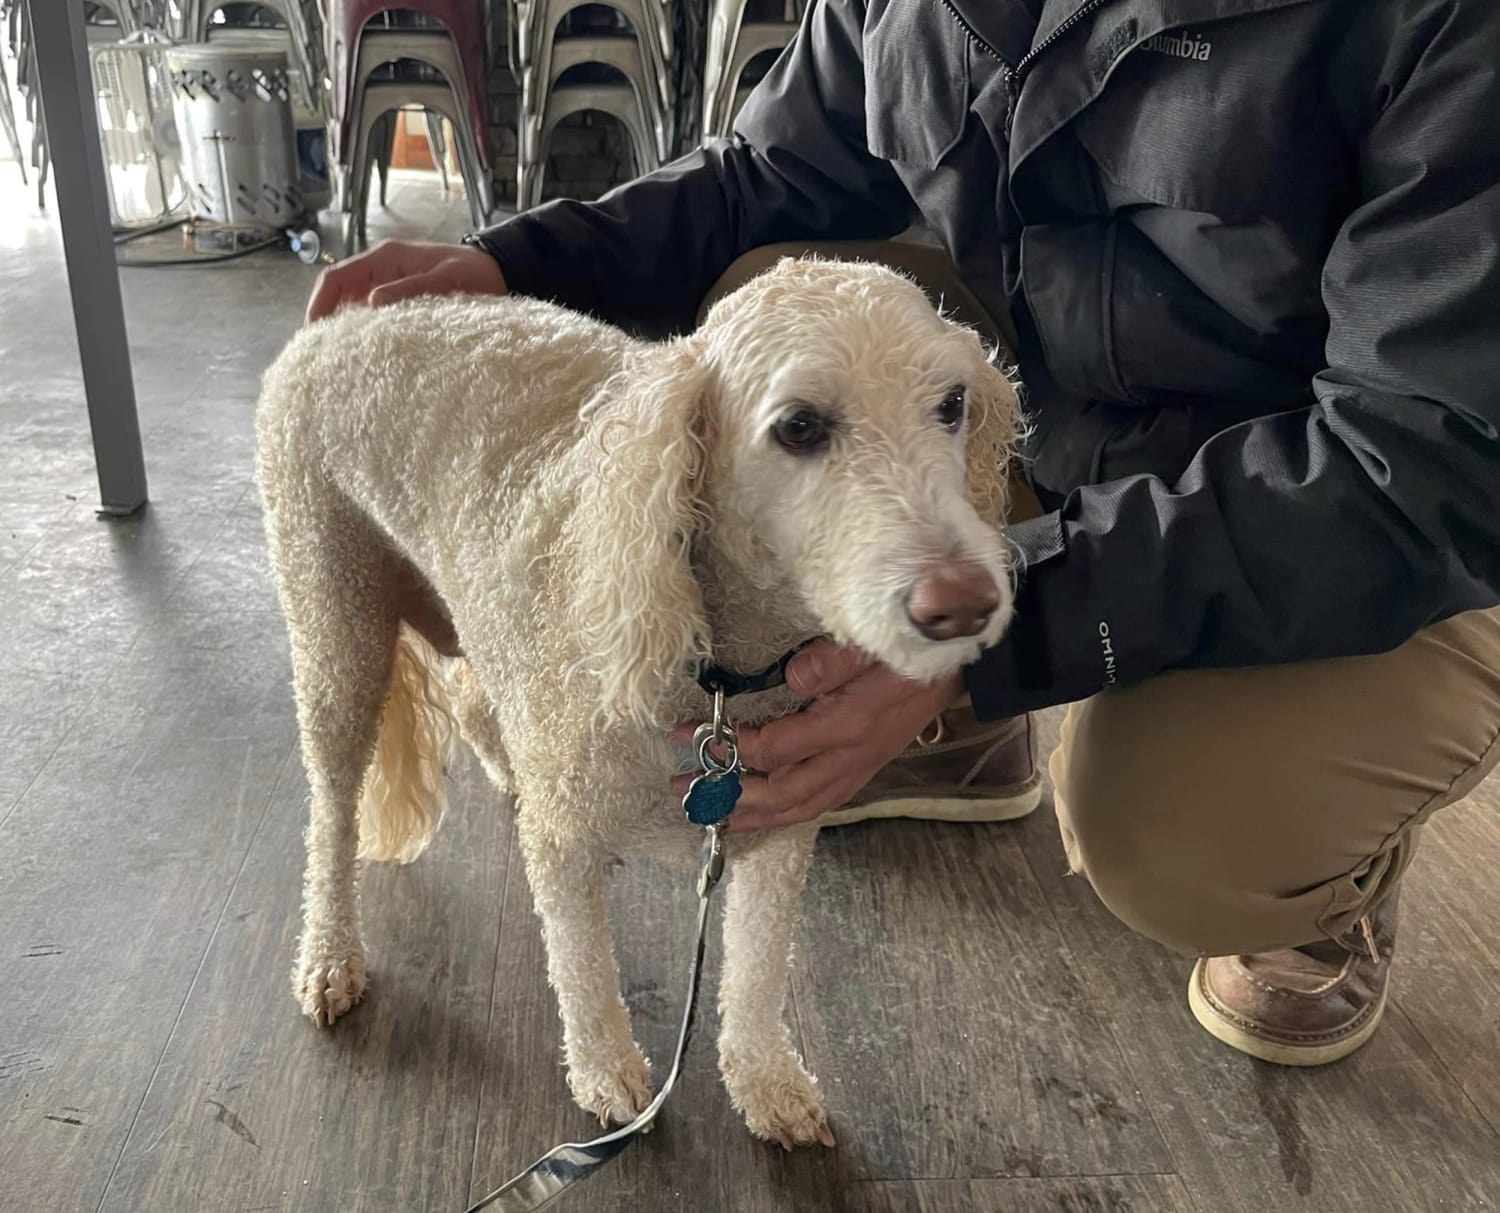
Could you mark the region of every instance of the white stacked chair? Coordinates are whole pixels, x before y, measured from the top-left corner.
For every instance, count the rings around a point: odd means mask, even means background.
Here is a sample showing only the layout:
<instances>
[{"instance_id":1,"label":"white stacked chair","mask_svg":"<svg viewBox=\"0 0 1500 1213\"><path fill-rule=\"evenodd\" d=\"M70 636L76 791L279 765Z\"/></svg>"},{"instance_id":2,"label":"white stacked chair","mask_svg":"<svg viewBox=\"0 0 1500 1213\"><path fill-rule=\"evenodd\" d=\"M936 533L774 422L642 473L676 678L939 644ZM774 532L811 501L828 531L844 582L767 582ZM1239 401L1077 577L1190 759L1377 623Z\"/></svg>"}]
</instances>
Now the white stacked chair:
<instances>
[{"instance_id":1,"label":"white stacked chair","mask_svg":"<svg viewBox=\"0 0 1500 1213\"><path fill-rule=\"evenodd\" d=\"M17 67L16 85L23 98L24 118L31 128L29 160L36 169L37 206L44 209L50 170L50 156L45 119L36 87L36 64L30 29L30 17L26 0L0 0L0 7ZM116 43L146 31L167 30L166 0L83 0L87 45L92 48ZM0 92L5 92L0 107L0 124L16 149L23 182L26 175L7 84L0 70Z\"/></svg>"},{"instance_id":2,"label":"white stacked chair","mask_svg":"<svg viewBox=\"0 0 1500 1213\"><path fill-rule=\"evenodd\" d=\"M606 113L619 121L629 137L638 173L649 171L671 156L675 134L670 0L511 0L509 50L512 69L521 85L517 130L517 209L525 210L541 202L547 157L554 131L563 119L578 112ZM561 34L558 29L574 11L594 2L612 10L629 29L629 34ZM573 69L589 64L605 65L626 82L567 83L563 77Z\"/></svg>"},{"instance_id":3,"label":"white stacked chair","mask_svg":"<svg viewBox=\"0 0 1500 1213\"><path fill-rule=\"evenodd\" d=\"M787 0L782 6L779 21L746 22L748 0L711 0L704 70L702 109L702 129L704 138L726 137L731 134L735 117L752 90L743 84L746 70L754 60L770 52L780 52L792 41L798 29L799 7L794 0Z\"/></svg>"}]
</instances>

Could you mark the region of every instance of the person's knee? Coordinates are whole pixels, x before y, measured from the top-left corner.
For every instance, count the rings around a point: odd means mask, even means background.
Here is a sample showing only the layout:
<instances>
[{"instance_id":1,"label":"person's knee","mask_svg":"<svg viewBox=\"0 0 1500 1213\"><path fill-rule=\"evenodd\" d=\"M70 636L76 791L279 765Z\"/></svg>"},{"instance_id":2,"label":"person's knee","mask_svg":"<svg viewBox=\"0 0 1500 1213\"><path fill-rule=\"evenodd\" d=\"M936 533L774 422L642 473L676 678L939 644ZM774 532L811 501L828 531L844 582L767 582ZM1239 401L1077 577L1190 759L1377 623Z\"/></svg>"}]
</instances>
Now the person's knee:
<instances>
[{"instance_id":1,"label":"person's knee","mask_svg":"<svg viewBox=\"0 0 1500 1213\"><path fill-rule=\"evenodd\" d=\"M1246 888L1242 875L1231 862L1216 861L1213 847L1205 844L1188 813L1175 820L1157 804L1147 817L1130 813L1134 806L1085 797L1070 802L1070 856L1078 873L1087 878L1102 902L1116 917L1137 932L1175 950L1191 955L1224 955L1263 951L1286 942L1275 938L1276 898L1272 893Z\"/></svg>"},{"instance_id":2,"label":"person's knee","mask_svg":"<svg viewBox=\"0 0 1500 1213\"><path fill-rule=\"evenodd\" d=\"M1261 789L1234 779L1232 773L1182 761L1179 737L1145 728L1114 736L1106 724L1060 752L1065 771L1054 761L1059 817L1072 866L1088 880L1106 907L1132 929L1175 950L1192 955L1222 955L1257 952L1311 942L1322 937L1321 922L1342 862L1329 853L1325 871L1309 879L1309 850L1318 848L1315 838L1293 838L1282 826L1298 817L1284 799L1277 812L1266 813Z\"/></svg>"}]
</instances>

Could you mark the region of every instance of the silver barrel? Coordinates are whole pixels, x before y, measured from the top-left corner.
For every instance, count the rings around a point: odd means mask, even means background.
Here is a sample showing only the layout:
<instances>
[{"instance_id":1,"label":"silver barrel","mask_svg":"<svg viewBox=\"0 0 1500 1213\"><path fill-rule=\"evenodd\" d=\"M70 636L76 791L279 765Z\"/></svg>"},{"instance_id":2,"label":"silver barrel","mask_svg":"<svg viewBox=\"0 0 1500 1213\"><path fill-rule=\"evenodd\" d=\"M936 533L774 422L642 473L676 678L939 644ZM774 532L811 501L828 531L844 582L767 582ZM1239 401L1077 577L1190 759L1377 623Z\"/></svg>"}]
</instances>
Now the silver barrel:
<instances>
[{"instance_id":1,"label":"silver barrel","mask_svg":"<svg viewBox=\"0 0 1500 1213\"><path fill-rule=\"evenodd\" d=\"M210 44L177 45L167 52L175 117L193 218L220 223L281 228L297 222L307 209L298 182L287 57L284 52Z\"/></svg>"}]
</instances>

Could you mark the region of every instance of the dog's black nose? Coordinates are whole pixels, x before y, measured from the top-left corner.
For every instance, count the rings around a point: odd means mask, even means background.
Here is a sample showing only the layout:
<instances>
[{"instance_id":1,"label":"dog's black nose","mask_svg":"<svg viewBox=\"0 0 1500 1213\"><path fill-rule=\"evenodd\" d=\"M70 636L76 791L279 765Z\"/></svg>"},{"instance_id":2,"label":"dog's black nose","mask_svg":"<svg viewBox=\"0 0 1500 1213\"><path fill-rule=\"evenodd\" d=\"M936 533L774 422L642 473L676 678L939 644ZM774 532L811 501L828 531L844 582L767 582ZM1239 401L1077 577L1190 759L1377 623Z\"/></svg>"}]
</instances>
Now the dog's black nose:
<instances>
[{"instance_id":1,"label":"dog's black nose","mask_svg":"<svg viewBox=\"0 0 1500 1213\"><path fill-rule=\"evenodd\" d=\"M913 585L907 599L907 613L913 624L924 637L937 641L977 635L982 632L999 604L999 591L989 573L977 564L966 560L942 560L929 563Z\"/></svg>"}]
</instances>

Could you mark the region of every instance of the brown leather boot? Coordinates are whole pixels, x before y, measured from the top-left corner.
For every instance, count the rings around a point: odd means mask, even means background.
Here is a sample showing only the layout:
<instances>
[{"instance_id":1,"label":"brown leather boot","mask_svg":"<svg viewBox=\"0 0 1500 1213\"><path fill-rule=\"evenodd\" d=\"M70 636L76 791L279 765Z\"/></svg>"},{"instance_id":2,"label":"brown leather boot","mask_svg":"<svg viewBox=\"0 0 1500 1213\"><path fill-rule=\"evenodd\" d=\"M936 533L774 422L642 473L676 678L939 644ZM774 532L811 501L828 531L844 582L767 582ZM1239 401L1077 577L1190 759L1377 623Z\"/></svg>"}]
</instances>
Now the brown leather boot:
<instances>
[{"instance_id":1,"label":"brown leather boot","mask_svg":"<svg viewBox=\"0 0 1500 1213\"><path fill-rule=\"evenodd\" d=\"M1189 1005L1197 1021L1216 1038L1238 1050L1268 1062L1294 1066L1316 1066L1336 1061L1354 1052L1371 1037L1383 1017L1395 934L1397 893L1394 889L1372 913L1361 920L1348 946L1331 941L1261 954L1199 959L1193 971L1189 988Z\"/></svg>"},{"instance_id":2,"label":"brown leather boot","mask_svg":"<svg viewBox=\"0 0 1500 1213\"><path fill-rule=\"evenodd\" d=\"M823 815L818 822L824 828L868 819L900 817L948 821L1002 821L1023 817L1037 807L1042 795L1031 716L981 723L966 701L943 712L924 733L874 778L848 806Z\"/></svg>"}]
</instances>

